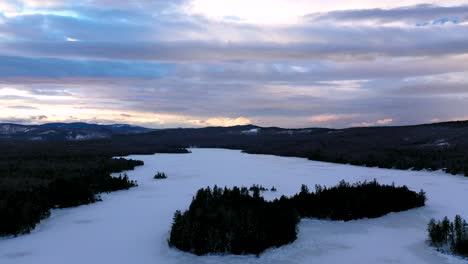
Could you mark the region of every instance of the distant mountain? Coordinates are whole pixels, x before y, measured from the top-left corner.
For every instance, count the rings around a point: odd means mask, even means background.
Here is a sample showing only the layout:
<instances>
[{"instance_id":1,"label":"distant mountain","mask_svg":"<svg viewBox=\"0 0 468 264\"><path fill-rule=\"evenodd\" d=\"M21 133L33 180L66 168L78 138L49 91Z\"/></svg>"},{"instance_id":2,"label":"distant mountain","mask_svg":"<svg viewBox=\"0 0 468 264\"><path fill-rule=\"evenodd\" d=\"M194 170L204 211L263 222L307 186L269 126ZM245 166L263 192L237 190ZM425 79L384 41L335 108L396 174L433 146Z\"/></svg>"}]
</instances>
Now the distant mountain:
<instances>
[{"instance_id":1,"label":"distant mountain","mask_svg":"<svg viewBox=\"0 0 468 264\"><path fill-rule=\"evenodd\" d=\"M0 139L29 140L35 141L50 140L83 140L108 138L117 135L121 135L143 133L153 131L152 129L124 124L103 125L78 122L75 123L49 123L41 125L23 125L7 123L0 123Z\"/></svg>"}]
</instances>

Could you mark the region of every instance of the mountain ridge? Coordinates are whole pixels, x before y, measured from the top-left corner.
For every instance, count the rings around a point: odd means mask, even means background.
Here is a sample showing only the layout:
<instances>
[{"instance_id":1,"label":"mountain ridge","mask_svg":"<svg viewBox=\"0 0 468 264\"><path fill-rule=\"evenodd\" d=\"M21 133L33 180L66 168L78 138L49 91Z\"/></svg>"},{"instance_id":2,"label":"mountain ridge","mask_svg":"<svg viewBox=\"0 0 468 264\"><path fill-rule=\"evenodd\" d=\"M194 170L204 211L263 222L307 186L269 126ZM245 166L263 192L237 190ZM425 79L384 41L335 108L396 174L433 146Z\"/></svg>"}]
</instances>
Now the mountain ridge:
<instances>
[{"instance_id":1,"label":"mountain ridge","mask_svg":"<svg viewBox=\"0 0 468 264\"><path fill-rule=\"evenodd\" d=\"M54 140L66 140L64 141L103 139L110 138L116 136L138 134L157 134L162 133L166 134L171 132L179 134L187 133L196 134L204 133L213 134L227 134L258 135L287 134L291 135L296 134L313 134L318 132L339 133L355 131L389 130L414 129L432 127L461 128L468 127L468 121L450 121L436 123L396 126L380 126L362 127L334 128L312 127L300 128L264 127L251 124L224 127L220 126L154 129L127 124L110 124L106 125L82 122L60 123L62 122L47 123L36 125L27 125L11 123L0 123L0 139L43 141Z\"/></svg>"},{"instance_id":2,"label":"mountain ridge","mask_svg":"<svg viewBox=\"0 0 468 264\"><path fill-rule=\"evenodd\" d=\"M37 125L27 125L11 123L0 123L0 139L27 140L37 141L50 140L83 140L109 138L115 135L141 133L152 131L154 130L152 129L125 124L118 124L104 125L79 122L75 122L71 123L48 123Z\"/></svg>"}]
</instances>

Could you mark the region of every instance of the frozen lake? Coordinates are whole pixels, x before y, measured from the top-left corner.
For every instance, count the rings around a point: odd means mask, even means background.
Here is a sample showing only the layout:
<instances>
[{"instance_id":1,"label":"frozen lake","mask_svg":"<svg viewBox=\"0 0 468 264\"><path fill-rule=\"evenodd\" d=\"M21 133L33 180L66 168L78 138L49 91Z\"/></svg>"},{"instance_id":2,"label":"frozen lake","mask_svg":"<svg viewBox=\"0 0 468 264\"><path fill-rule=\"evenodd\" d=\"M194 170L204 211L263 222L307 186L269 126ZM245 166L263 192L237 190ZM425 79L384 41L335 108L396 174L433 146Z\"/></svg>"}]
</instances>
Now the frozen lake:
<instances>
[{"instance_id":1,"label":"frozen lake","mask_svg":"<svg viewBox=\"0 0 468 264\"><path fill-rule=\"evenodd\" d=\"M239 151L216 149L193 149L191 154L134 155L129 158L144 160L145 165L129 172L130 178L138 181L139 186L128 191L121 191L102 196L103 202L67 209L53 211L51 217L44 221L30 234L14 238L0 239L0 264L38 263L57 264L109 263L113 264L208 263L322 263L407 263L411 264L426 263L467 263L468 261L438 253L425 244L427 223L431 217L440 218L446 215L452 218L457 213L468 219L468 178L449 175L439 172L417 172L358 167L310 161L306 159L244 154ZM208 186L249 186L259 184L269 187L276 186L278 193L264 192L265 198L273 198L282 194L291 195L299 191L301 184L307 184L312 189L317 184L331 186L343 179L351 182L375 179L382 183L405 185L416 191L423 189L427 192L428 201L426 207L392 214L376 219L369 219L347 222L335 222L312 220L301 220L298 238L293 244L269 250L258 258L254 256L196 256L171 249L166 245L173 214L177 209L186 210L197 189ZM156 171L166 172L169 178L164 180L153 180Z\"/></svg>"}]
</instances>

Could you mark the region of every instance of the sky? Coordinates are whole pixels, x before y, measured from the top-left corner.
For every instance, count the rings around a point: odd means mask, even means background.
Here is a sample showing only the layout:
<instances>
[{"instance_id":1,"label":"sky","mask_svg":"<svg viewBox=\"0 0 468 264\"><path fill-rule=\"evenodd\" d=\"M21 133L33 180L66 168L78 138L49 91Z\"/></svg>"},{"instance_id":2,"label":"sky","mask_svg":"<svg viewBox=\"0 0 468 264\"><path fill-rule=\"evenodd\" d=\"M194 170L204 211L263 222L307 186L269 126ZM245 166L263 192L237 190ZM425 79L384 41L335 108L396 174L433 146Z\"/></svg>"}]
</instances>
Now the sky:
<instances>
[{"instance_id":1,"label":"sky","mask_svg":"<svg viewBox=\"0 0 468 264\"><path fill-rule=\"evenodd\" d=\"M176 127L226 126L250 124L296 128L301 127L333 127L404 125L468 119L468 0L442 0L438 1L400 0L176 0L0 0L0 122L31 124L58 122L125 123L155 128Z\"/></svg>"}]
</instances>

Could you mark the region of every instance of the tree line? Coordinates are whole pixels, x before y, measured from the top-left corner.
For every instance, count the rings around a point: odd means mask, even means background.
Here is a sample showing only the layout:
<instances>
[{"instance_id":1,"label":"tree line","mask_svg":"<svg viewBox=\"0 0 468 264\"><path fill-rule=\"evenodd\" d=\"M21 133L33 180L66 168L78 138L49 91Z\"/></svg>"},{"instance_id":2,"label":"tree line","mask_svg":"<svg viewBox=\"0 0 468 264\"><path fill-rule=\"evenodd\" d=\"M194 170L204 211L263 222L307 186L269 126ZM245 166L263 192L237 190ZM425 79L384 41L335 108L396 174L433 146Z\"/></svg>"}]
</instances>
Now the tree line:
<instances>
[{"instance_id":1,"label":"tree line","mask_svg":"<svg viewBox=\"0 0 468 264\"><path fill-rule=\"evenodd\" d=\"M362 166L406 170L410 169L415 170L442 170L453 175L460 174L468 176L468 159L465 152L466 147L455 146L441 149L415 148L402 147L377 150L359 155L352 155L344 153L340 151L332 152L320 148L310 151L306 156L308 159L313 160Z\"/></svg>"},{"instance_id":2,"label":"tree line","mask_svg":"<svg viewBox=\"0 0 468 264\"><path fill-rule=\"evenodd\" d=\"M299 193L291 197L283 196L272 201L266 201L260 194L260 188L253 188L251 192L245 187L221 188L216 186L212 189L209 187L198 190L188 209L183 212L179 211L175 212L168 242L170 246L198 255L213 253L258 254L271 247L276 247L293 242L297 236L297 224L301 218L313 218L333 220L347 220L378 217L388 213L406 210L424 205L426 198L424 191L417 193L410 190L405 186L399 187L392 185L381 185L375 181L352 184L343 181L337 186L330 188L316 186L316 192L310 192L307 186L303 185Z\"/></svg>"}]
</instances>

